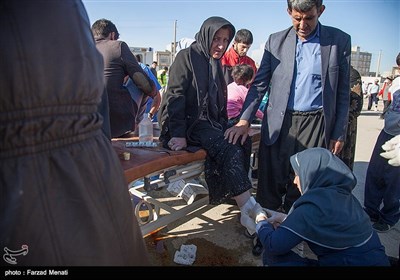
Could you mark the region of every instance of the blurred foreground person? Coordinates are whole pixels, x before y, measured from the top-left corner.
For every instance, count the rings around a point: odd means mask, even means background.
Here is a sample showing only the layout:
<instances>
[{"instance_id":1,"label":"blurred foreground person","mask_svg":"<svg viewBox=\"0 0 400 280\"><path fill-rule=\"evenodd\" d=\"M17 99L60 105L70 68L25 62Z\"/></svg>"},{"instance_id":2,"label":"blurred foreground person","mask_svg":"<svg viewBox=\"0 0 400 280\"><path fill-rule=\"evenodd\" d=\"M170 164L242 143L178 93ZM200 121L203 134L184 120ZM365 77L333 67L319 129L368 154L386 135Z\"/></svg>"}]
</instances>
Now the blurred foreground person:
<instances>
[{"instance_id":1,"label":"blurred foreground person","mask_svg":"<svg viewBox=\"0 0 400 280\"><path fill-rule=\"evenodd\" d=\"M4 250L2 265L56 266L147 265L148 260L141 233L133 214L131 202L119 161L111 145L109 138L108 104L103 79L103 60L95 45L85 8L80 1L2 1L0 5L0 31L8 40L1 40L0 47L1 58L0 94L0 191L1 195L0 248ZM38 36L38 31L46 36Z\"/></svg>"}]
</instances>

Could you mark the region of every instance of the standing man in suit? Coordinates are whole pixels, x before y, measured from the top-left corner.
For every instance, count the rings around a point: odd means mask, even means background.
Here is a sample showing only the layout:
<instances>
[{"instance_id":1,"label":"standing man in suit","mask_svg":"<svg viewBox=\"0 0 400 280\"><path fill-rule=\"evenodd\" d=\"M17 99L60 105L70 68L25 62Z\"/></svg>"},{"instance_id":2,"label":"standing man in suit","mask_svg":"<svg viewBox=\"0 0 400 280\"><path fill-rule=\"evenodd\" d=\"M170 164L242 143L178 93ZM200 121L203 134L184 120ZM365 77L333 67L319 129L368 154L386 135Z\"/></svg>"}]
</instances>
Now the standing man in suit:
<instances>
[{"instance_id":1,"label":"standing man in suit","mask_svg":"<svg viewBox=\"0 0 400 280\"><path fill-rule=\"evenodd\" d=\"M264 207L274 210L280 210L287 213L296 199L300 197L300 193L293 183L294 173L290 165L290 156L311 147L325 147L337 155L343 148L348 120L349 102L349 82L351 47L351 37L339 29L323 25L318 21L325 8L321 0L287 0L288 7L287 11L292 20L293 27L271 35L266 44L260 67L249 91L241 113L241 118L237 125L227 130L224 136L231 142L236 142L242 134L242 142L246 139L250 125L265 93L269 89L269 99L264 114L262 125L259 159L259 177L256 200Z\"/></svg>"}]
</instances>

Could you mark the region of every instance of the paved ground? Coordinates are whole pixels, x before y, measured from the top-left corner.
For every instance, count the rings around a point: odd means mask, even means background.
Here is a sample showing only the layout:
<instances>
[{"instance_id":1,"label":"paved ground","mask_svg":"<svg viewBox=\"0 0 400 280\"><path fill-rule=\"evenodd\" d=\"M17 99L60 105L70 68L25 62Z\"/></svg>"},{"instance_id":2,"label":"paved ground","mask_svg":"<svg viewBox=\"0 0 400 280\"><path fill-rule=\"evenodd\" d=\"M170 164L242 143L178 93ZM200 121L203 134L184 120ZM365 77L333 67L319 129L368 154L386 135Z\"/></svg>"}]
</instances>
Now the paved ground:
<instances>
[{"instance_id":1,"label":"paved ground","mask_svg":"<svg viewBox=\"0 0 400 280\"><path fill-rule=\"evenodd\" d=\"M151 260L154 265L176 265L173 261L175 252L180 249L182 244L193 244L197 246L196 260L193 265L198 266L262 266L261 257L254 257L251 252L251 240L245 237L243 233L243 229L238 220L238 215L239 211L236 205L225 204L217 206L206 206L194 213L169 225L158 232L150 236L145 238ZM376 112L363 110L362 114L358 119L358 131L354 171L358 181L354 193L361 203L363 202L363 194L366 171L371 154L377 137L383 126L383 120L378 118L379 114ZM389 256L398 257L398 248L400 241L400 222L392 229L386 233L379 234L380 238L386 249L386 252Z\"/></svg>"}]
</instances>

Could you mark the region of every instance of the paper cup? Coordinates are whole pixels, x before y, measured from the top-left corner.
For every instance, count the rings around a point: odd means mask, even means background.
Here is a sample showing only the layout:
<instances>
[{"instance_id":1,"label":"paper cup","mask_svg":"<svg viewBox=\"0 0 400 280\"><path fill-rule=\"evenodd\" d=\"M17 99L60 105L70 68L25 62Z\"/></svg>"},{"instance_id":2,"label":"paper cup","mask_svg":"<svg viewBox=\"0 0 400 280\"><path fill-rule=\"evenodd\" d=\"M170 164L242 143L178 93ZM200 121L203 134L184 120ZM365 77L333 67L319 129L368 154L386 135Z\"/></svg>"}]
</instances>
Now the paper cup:
<instances>
[{"instance_id":1,"label":"paper cup","mask_svg":"<svg viewBox=\"0 0 400 280\"><path fill-rule=\"evenodd\" d=\"M130 153L128 152L124 152L123 155L123 159L127 161L130 160Z\"/></svg>"}]
</instances>

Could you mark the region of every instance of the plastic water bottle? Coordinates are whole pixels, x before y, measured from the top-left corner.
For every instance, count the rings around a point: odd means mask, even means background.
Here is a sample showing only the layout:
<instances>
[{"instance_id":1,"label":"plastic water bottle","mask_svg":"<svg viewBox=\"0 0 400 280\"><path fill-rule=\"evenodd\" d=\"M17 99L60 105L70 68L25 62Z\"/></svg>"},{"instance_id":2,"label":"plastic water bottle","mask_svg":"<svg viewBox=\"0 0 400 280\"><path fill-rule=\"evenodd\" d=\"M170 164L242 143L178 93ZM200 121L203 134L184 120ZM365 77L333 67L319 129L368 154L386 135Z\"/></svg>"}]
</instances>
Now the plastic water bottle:
<instances>
[{"instance_id":1,"label":"plastic water bottle","mask_svg":"<svg viewBox=\"0 0 400 280\"><path fill-rule=\"evenodd\" d=\"M139 124L139 142L153 142L153 124L150 118L149 114L145 114L142 120Z\"/></svg>"}]
</instances>

